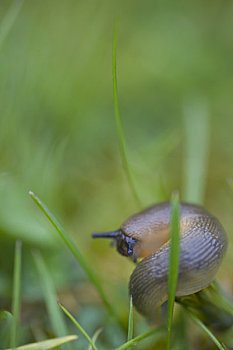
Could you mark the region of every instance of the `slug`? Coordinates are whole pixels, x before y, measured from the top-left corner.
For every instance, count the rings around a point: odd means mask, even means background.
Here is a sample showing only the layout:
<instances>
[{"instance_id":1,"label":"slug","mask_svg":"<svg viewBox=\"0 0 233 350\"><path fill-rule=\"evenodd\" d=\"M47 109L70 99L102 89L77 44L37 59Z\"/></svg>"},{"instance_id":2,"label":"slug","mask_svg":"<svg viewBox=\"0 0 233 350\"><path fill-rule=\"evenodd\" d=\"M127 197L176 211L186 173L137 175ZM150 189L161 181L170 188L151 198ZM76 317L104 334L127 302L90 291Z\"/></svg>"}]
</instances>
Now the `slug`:
<instances>
[{"instance_id":1,"label":"slug","mask_svg":"<svg viewBox=\"0 0 233 350\"><path fill-rule=\"evenodd\" d=\"M105 233L94 233L92 238L110 238L115 241L118 252L125 256L132 257L134 262L139 258L143 258L135 268L130 278L129 285L129 291L132 296L133 303L137 310L148 318L153 319L155 314L155 310L168 299L168 280L170 221L170 202L157 204L143 211L132 216L123 223L120 228L116 231ZM205 288L212 282L224 256L227 245L226 235L223 228L218 220L201 206L180 202L180 248L179 269L176 296L182 296L195 293Z\"/></svg>"}]
</instances>

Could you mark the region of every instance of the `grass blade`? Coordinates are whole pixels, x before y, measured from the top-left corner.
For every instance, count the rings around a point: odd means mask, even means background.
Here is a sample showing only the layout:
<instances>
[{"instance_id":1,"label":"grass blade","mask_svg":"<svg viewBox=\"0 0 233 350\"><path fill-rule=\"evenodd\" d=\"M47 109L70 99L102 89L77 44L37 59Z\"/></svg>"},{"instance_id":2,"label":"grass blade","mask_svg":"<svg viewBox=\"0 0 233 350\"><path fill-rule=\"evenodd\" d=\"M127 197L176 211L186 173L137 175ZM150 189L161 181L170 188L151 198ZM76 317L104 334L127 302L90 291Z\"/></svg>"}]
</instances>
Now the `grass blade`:
<instances>
[{"instance_id":1,"label":"grass blade","mask_svg":"<svg viewBox=\"0 0 233 350\"><path fill-rule=\"evenodd\" d=\"M0 50L8 34L14 23L21 8L23 4L24 0L15 0L12 4L10 8L2 21L0 27Z\"/></svg>"},{"instance_id":2,"label":"grass blade","mask_svg":"<svg viewBox=\"0 0 233 350\"><path fill-rule=\"evenodd\" d=\"M37 252L33 252L33 255L39 275L44 292L44 296L49 316L55 335L61 337L67 335L67 329L63 318L63 314L62 314L57 306L57 298L54 286L53 285L52 280L50 276L42 256L39 251L35 251ZM71 349L70 343L66 345L66 349Z\"/></svg>"},{"instance_id":3,"label":"grass blade","mask_svg":"<svg viewBox=\"0 0 233 350\"><path fill-rule=\"evenodd\" d=\"M113 88L114 100L115 116L117 129L117 133L120 150L120 153L122 161L122 165L126 175L128 183L134 198L139 207L142 207L142 205L136 190L133 179L127 155L125 140L120 116L118 99L117 86L117 67L116 61L117 39L117 21L115 24L113 39L112 69L113 79Z\"/></svg>"},{"instance_id":4,"label":"grass blade","mask_svg":"<svg viewBox=\"0 0 233 350\"><path fill-rule=\"evenodd\" d=\"M3 348L7 348L5 347L9 346L9 337L12 325L12 323L13 317L11 313L6 311L0 311L0 343L2 347Z\"/></svg>"},{"instance_id":5,"label":"grass blade","mask_svg":"<svg viewBox=\"0 0 233 350\"><path fill-rule=\"evenodd\" d=\"M224 293L220 286L219 286L215 280L211 285L195 294L184 296L176 297L176 301L190 310L195 314L197 318L201 320L206 326L212 329L217 331L231 328L233 324L233 303Z\"/></svg>"},{"instance_id":6,"label":"grass blade","mask_svg":"<svg viewBox=\"0 0 233 350\"><path fill-rule=\"evenodd\" d=\"M32 191L28 191L30 195L36 203L55 228L76 259L82 267L86 273L90 280L96 288L103 302L111 315L114 315L118 320L117 313L108 301L103 290L100 282L97 278L96 275L92 269L89 264L84 258L73 241L68 235L64 229L60 224L55 217L42 202Z\"/></svg>"},{"instance_id":7,"label":"grass blade","mask_svg":"<svg viewBox=\"0 0 233 350\"><path fill-rule=\"evenodd\" d=\"M13 347L14 349L17 344L17 330L19 321L20 307L20 299L21 277L21 270L22 248L22 243L19 239L18 241L17 239L15 247L14 268L13 287L13 291L12 310L13 316L11 332L11 338L10 342L12 349Z\"/></svg>"},{"instance_id":8,"label":"grass blade","mask_svg":"<svg viewBox=\"0 0 233 350\"><path fill-rule=\"evenodd\" d=\"M60 307L64 312L76 326L84 336L92 347L94 349L92 350L97 350L97 348L93 341L92 340L86 332L78 322L70 313L59 301L57 302Z\"/></svg>"},{"instance_id":9,"label":"grass blade","mask_svg":"<svg viewBox=\"0 0 233 350\"><path fill-rule=\"evenodd\" d=\"M69 336L68 336L57 338L41 341L42 342L33 343L21 346L16 348L16 350L48 350L59 346L63 344L77 339L79 337L75 335L71 335ZM6 349L9 350L13 350L11 349Z\"/></svg>"},{"instance_id":10,"label":"grass blade","mask_svg":"<svg viewBox=\"0 0 233 350\"><path fill-rule=\"evenodd\" d=\"M159 340L160 339L166 334L166 329L163 327L159 327L161 328L154 329L145 333L142 334L134 338L129 341L128 341L119 347L118 347L114 350L123 350L127 349L132 346L137 344L140 341L148 337L153 335L155 336L155 340Z\"/></svg>"},{"instance_id":11,"label":"grass blade","mask_svg":"<svg viewBox=\"0 0 233 350\"><path fill-rule=\"evenodd\" d=\"M92 338L92 341L95 345L95 343L97 340L99 336L103 330L103 328L99 328L94 334ZM88 350L92 350L93 349L91 345L92 344L89 344L88 349Z\"/></svg>"},{"instance_id":12,"label":"grass blade","mask_svg":"<svg viewBox=\"0 0 233 350\"><path fill-rule=\"evenodd\" d=\"M188 101L184 107L184 115L185 137L186 142L184 148L185 152L184 167L184 196L185 200L196 203L202 204L204 196L208 161L209 139L209 122L208 107L206 101L199 99L193 99L195 100Z\"/></svg>"},{"instance_id":13,"label":"grass blade","mask_svg":"<svg viewBox=\"0 0 233 350\"><path fill-rule=\"evenodd\" d=\"M199 318L194 315L192 311L191 311L186 307L183 306L186 311L190 316L195 323L199 325L202 329L216 345L217 346L219 350L227 350L226 346L219 341L215 336L204 324Z\"/></svg>"},{"instance_id":14,"label":"grass blade","mask_svg":"<svg viewBox=\"0 0 233 350\"><path fill-rule=\"evenodd\" d=\"M171 225L170 250L169 261L168 284L168 330L167 345L167 349L170 349L171 331L172 325L172 321L174 305L176 289L178 276L179 264L179 253L180 249L179 244L179 216L180 218L179 211L180 213L179 206L179 196L177 192L172 195L171 206Z\"/></svg>"},{"instance_id":15,"label":"grass blade","mask_svg":"<svg viewBox=\"0 0 233 350\"><path fill-rule=\"evenodd\" d=\"M233 302L224 292L220 285L217 281L215 281L206 289L211 291L211 293L213 296L212 300L220 307L224 310L229 313L233 316Z\"/></svg>"},{"instance_id":16,"label":"grass blade","mask_svg":"<svg viewBox=\"0 0 233 350\"><path fill-rule=\"evenodd\" d=\"M130 297L130 305L129 312L128 327L128 335L127 340L130 341L133 337L133 309L132 294Z\"/></svg>"}]
</instances>

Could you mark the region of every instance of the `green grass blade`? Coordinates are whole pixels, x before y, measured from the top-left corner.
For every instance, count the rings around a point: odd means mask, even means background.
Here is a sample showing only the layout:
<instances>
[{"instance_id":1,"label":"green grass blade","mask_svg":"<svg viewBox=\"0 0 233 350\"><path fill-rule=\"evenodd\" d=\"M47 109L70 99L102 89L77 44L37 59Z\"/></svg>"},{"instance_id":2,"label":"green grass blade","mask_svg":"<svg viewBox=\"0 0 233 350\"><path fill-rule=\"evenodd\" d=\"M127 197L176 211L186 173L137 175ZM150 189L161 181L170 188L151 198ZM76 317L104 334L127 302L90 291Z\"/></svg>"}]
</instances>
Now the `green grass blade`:
<instances>
[{"instance_id":1,"label":"green grass blade","mask_svg":"<svg viewBox=\"0 0 233 350\"><path fill-rule=\"evenodd\" d=\"M176 297L176 301L190 310L208 327L215 329L228 329L232 326L233 320L233 303L221 288L219 284L215 280L211 285L195 294L184 296Z\"/></svg>"},{"instance_id":2,"label":"green grass blade","mask_svg":"<svg viewBox=\"0 0 233 350\"><path fill-rule=\"evenodd\" d=\"M142 334L136 337L125 343L119 347L118 347L114 350L123 350L127 349L132 346L135 345L142 340L150 336L154 335L155 339L155 341L161 339L166 334L166 330L164 327L160 327L160 328L155 329Z\"/></svg>"},{"instance_id":3,"label":"green grass blade","mask_svg":"<svg viewBox=\"0 0 233 350\"><path fill-rule=\"evenodd\" d=\"M127 340L130 341L133 337L133 309L132 294L130 297L130 305L129 312L128 327L128 335Z\"/></svg>"},{"instance_id":4,"label":"green grass blade","mask_svg":"<svg viewBox=\"0 0 233 350\"><path fill-rule=\"evenodd\" d=\"M202 329L216 345L217 346L219 350L227 350L226 346L219 341L215 336L203 323L199 318L194 315L192 311L191 311L186 307L183 306L186 311L190 316L195 323L199 325Z\"/></svg>"},{"instance_id":5,"label":"green grass blade","mask_svg":"<svg viewBox=\"0 0 233 350\"><path fill-rule=\"evenodd\" d=\"M207 102L197 98L187 101L184 108L185 143L184 146L185 155L184 162L184 199L191 202L202 204L204 196L208 161L209 141L209 118Z\"/></svg>"},{"instance_id":6,"label":"green grass blade","mask_svg":"<svg viewBox=\"0 0 233 350\"><path fill-rule=\"evenodd\" d=\"M211 293L213 302L224 310L229 313L233 316L233 302L225 293L218 282L216 280L212 282L212 283L207 289L207 290L209 289Z\"/></svg>"},{"instance_id":7,"label":"green grass blade","mask_svg":"<svg viewBox=\"0 0 233 350\"><path fill-rule=\"evenodd\" d=\"M103 330L103 328L99 328L94 334L92 338L92 342L95 344L95 343L97 340L99 336ZM92 345L91 347L91 343L90 345L89 343L88 350L93 350Z\"/></svg>"},{"instance_id":8,"label":"green grass blade","mask_svg":"<svg viewBox=\"0 0 233 350\"><path fill-rule=\"evenodd\" d=\"M35 262L39 275L44 293L44 297L50 320L55 335L61 337L67 335L67 329L63 318L63 314L62 314L57 306L57 297L53 283L46 266L42 256L39 251L34 251L33 255ZM70 343L66 345L66 349L71 349Z\"/></svg>"},{"instance_id":9,"label":"green grass blade","mask_svg":"<svg viewBox=\"0 0 233 350\"><path fill-rule=\"evenodd\" d=\"M16 350L47 350L52 349L59 346L63 344L77 339L79 337L75 335L71 335L69 336L62 337L46 340L40 342L34 343L33 343L21 346L16 348ZM11 349L6 349L9 350L13 350Z\"/></svg>"},{"instance_id":10,"label":"green grass blade","mask_svg":"<svg viewBox=\"0 0 233 350\"><path fill-rule=\"evenodd\" d=\"M60 224L55 217L42 202L32 191L28 191L30 195L46 216L55 228L63 240L84 270L88 276L90 280L96 288L103 302L111 315L114 315L118 320L117 313L108 301L103 290L100 282L96 276L96 275L92 269L89 264L84 258L73 241L68 235L64 229Z\"/></svg>"},{"instance_id":11,"label":"green grass blade","mask_svg":"<svg viewBox=\"0 0 233 350\"><path fill-rule=\"evenodd\" d=\"M117 41L117 21L115 24L113 39L112 69L113 79L113 89L114 99L115 115L117 130L118 140L120 149L120 153L122 161L122 165L126 175L128 183L134 198L139 207L142 207L142 205L138 195L135 187L134 182L127 155L125 140L120 116L118 99L117 84L117 65L116 61Z\"/></svg>"},{"instance_id":12,"label":"green grass blade","mask_svg":"<svg viewBox=\"0 0 233 350\"><path fill-rule=\"evenodd\" d=\"M179 196L177 192L172 195L171 206L171 225L170 250L169 261L168 284L168 330L167 345L167 349L170 349L171 331L172 325L172 321L174 305L176 289L178 276L179 264L179 253L180 249L179 244L179 219L180 215L179 204Z\"/></svg>"},{"instance_id":13,"label":"green grass blade","mask_svg":"<svg viewBox=\"0 0 233 350\"><path fill-rule=\"evenodd\" d=\"M86 332L78 322L70 313L59 301L57 302L60 307L64 312L76 326L84 336L92 347L94 349L92 350L97 350L97 348L93 341L92 340Z\"/></svg>"},{"instance_id":14,"label":"green grass blade","mask_svg":"<svg viewBox=\"0 0 233 350\"><path fill-rule=\"evenodd\" d=\"M11 334L11 338L10 342L12 349L13 347L14 349L17 344L17 329L19 324L20 304L20 299L21 277L21 270L22 248L22 243L19 239L18 241L17 239L15 247L14 268L13 291L12 308L13 318L12 323Z\"/></svg>"},{"instance_id":15,"label":"green grass blade","mask_svg":"<svg viewBox=\"0 0 233 350\"><path fill-rule=\"evenodd\" d=\"M12 4L10 8L3 19L0 26L0 50L8 34L14 23L21 8L23 4L24 0L15 0Z\"/></svg>"},{"instance_id":16,"label":"green grass blade","mask_svg":"<svg viewBox=\"0 0 233 350\"><path fill-rule=\"evenodd\" d=\"M0 311L0 343L3 349L10 345L9 344L10 333L12 325L13 317L11 313L7 311Z\"/></svg>"}]
</instances>

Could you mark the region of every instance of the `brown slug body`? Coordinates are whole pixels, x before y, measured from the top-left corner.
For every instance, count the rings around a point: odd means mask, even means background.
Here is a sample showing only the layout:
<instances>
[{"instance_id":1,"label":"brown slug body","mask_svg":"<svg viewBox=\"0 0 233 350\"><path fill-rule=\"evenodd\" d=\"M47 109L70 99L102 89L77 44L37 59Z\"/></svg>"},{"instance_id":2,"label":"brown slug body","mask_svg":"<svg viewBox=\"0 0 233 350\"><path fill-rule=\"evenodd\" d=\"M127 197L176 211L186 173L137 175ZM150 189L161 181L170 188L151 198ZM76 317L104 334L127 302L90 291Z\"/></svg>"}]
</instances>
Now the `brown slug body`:
<instances>
[{"instance_id":1,"label":"brown slug body","mask_svg":"<svg viewBox=\"0 0 233 350\"><path fill-rule=\"evenodd\" d=\"M155 205L139 213L132 216L122 224L119 230L112 232L100 234L93 234L93 238L103 237L115 239L118 252L125 256L132 256L134 261L143 256L143 258L133 272L130 278L129 287L130 295L132 295L134 305L139 312L150 318L154 318L155 309L168 299L168 294L167 286L168 278L169 252L169 242L170 230L169 226L170 218L170 202ZM221 225L217 219L200 206L184 203L180 203L180 253L178 282L176 292L176 296L182 296L195 293L208 286L214 278L220 264L226 251L227 241L225 233Z\"/></svg>"}]
</instances>

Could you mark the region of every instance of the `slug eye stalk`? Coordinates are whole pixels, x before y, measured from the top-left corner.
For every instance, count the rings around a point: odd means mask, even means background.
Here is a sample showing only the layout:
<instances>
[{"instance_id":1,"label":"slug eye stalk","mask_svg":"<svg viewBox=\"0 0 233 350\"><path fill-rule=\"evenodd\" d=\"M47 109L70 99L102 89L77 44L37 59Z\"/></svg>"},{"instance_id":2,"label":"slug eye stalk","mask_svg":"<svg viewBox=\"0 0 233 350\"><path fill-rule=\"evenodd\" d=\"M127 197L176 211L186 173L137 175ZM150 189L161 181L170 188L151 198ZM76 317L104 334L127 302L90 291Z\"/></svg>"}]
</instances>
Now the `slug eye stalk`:
<instances>
[{"instance_id":1,"label":"slug eye stalk","mask_svg":"<svg viewBox=\"0 0 233 350\"><path fill-rule=\"evenodd\" d=\"M104 238L117 239L117 237L121 236L123 234L121 230L119 228L119 230L103 233L94 233L92 234L92 238Z\"/></svg>"},{"instance_id":2,"label":"slug eye stalk","mask_svg":"<svg viewBox=\"0 0 233 350\"><path fill-rule=\"evenodd\" d=\"M129 257L129 256L133 256L133 259L135 263L138 257L134 256L134 251L133 251L135 244L138 241L134 239L125 235L121 229L118 230L104 233L93 233L92 236L94 238L107 238L114 239L116 243L117 249L117 250L121 255Z\"/></svg>"}]
</instances>

